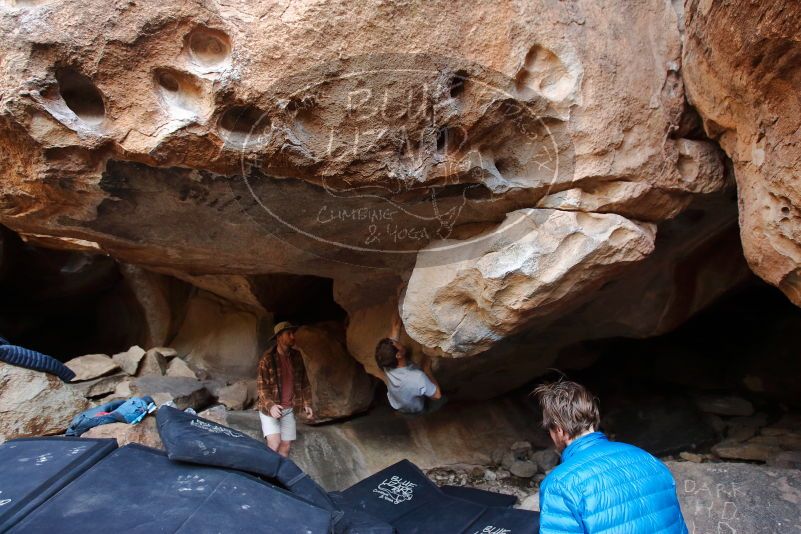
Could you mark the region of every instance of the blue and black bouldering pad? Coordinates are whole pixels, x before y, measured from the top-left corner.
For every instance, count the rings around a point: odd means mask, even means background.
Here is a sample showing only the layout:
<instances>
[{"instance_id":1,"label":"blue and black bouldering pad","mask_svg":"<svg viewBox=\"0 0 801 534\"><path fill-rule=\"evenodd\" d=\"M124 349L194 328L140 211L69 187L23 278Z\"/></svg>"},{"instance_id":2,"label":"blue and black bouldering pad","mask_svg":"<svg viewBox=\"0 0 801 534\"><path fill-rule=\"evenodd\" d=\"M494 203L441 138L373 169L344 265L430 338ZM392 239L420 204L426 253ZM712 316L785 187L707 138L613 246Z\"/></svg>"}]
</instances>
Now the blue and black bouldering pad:
<instances>
[{"instance_id":1,"label":"blue and black bouldering pad","mask_svg":"<svg viewBox=\"0 0 801 534\"><path fill-rule=\"evenodd\" d=\"M439 488L418 468L406 459L367 478L341 493L344 500L354 508L369 514L394 526L399 534L420 534L434 532L446 532L456 534L490 533L517 534L537 534L539 527L539 513L512 509L506 507L490 506L448 495Z\"/></svg>"},{"instance_id":2,"label":"blue and black bouldering pad","mask_svg":"<svg viewBox=\"0 0 801 534\"><path fill-rule=\"evenodd\" d=\"M54 437L43 438L25 438L8 441L0 445L0 532L4 532L20 521L33 510L118 447L115 439L89 439Z\"/></svg>"},{"instance_id":3,"label":"blue and black bouldering pad","mask_svg":"<svg viewBox=\"0 0 801 534\"><path fill-rule=\"evenodd\" d=\"M461 486L444 485L439 488L447 495L469 501L486 506L492 506L509 508L513 506L517 503L517 496L488 491L476 488Z\"/></svg>"},{"instance_id":4,"label":"blue and black bouldering pad","mask_svg":"<svg viewBox=\"0 0 801 534\"><path fill-rule=\"evenodd\" d=\"M142 533L216 533L239 532L313 533L328 534L332 527L332 514L282 489L244 473L211 467L173 462L162 452L138 445L127 445L110 454L31 513L9 532L21 533L53 531L55 525L62 534L105 534L111 532Z\"/></svg>"}]
</instances>

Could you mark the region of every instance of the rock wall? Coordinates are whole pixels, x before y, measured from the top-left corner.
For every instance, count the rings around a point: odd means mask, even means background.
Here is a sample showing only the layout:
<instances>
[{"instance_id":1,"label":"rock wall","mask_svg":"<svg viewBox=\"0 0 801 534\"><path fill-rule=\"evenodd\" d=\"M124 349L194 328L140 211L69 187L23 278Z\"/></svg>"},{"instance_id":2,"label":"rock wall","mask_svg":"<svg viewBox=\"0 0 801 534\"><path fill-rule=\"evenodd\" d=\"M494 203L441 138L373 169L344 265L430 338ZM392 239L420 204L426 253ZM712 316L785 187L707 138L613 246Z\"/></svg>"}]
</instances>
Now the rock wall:
<instances>
[{"instance_id":1,"label":"rock wall","mask_svg":"<svg viewBox=\"0 0 801 534\"><path fill-rule=\"evenodd\" d=\"M685 7L686 41L683 54L684 76L688 98L701 114L705 131L717 141L733 162L739 197L741 239L750 267L763 279L778 287L797 305L801 305L801 202L799 143L801 132L801 102L798 97L798 86L801 79L801 6L794 2L750 2L742 0L724 3L701 0L688 0Z\"/></svg>"},{"instance_id":2,"label":"rock wall","mask_svg":"<svg viewBox=\"0 0 801 534\"><path fill-rule=\"evenodd\" d=\"M247 1L153 4L45 1L0 3L2 89L0 101L0 223L48 247L107 254L126 265L122 273L146 309L143 330L154 345L169 337L190 362L243 376L252 372L273 316L316 308L314 280L331 280L336 306L307 323L326 321L343 309L347 352L375 375L372 351L398 305L415 355L435 355L443 385L457 396L488 397L523 384L555 362L560 349L581 340L610 336L649 336L676 326L748 275L730 236L737 219L732 175L715 140L732 159L740 202L741 230L750 266L794 299L798 279L792 147L777 142L795 134L789 84L794 77L793 10L775 14L771 3L739 9L733 4L648 0L613 9L593 1L476 4L457 12L439 1L405 6L371 2L354 12L331 2L255 5ZM754 36L729 37L753 15L765 12ZM206 292L175 295L165 275ZM342 375L353 375L339 351L319 357L343 362ZM752 201L771 199L767 209Z\"/></svg>"}]
</instances>

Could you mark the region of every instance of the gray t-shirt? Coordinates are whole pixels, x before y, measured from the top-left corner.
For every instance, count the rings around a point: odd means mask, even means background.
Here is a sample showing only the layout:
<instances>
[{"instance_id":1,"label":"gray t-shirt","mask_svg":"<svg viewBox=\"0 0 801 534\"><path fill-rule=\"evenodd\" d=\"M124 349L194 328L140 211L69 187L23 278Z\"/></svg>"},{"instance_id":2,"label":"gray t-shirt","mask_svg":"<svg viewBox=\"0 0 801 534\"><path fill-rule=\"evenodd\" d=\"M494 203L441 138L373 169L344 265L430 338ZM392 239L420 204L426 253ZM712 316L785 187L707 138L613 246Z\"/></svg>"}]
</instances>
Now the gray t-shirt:
<instances>
[{"instance_id":1,"label":"gray t-shirt","mask_svg":"<svg viewBox=\"0 0 801 534\"><path fill-rule=\"evenodd\" d=\"M424 397L431 397L436 393L437 387L422 370L412 364L403 367L385 370L387 378L387 396L390 404L394 409L406 413L418 413L424 410Z\"/></svg>"}]
</instances>

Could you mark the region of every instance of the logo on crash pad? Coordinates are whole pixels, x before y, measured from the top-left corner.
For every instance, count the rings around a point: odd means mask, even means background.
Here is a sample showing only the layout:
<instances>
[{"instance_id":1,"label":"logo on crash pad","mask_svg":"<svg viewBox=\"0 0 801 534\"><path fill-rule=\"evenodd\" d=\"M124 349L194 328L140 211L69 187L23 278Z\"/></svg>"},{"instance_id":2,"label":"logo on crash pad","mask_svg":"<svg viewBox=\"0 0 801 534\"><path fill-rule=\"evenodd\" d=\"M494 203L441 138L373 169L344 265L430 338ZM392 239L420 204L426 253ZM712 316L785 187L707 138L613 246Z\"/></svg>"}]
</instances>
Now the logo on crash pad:
<instances>
[{"instance_id":1,"label":"logo on crash pad","mask_svg":"<svg viewBox=\"0 0 801 534\"><path fill-rule=\"evenodd\" d=\"M238 432L222 426L216 425L197 419L190 421L191 426L207 431L211 433L228 435L227 436L231 437L236 438L246 437L244 435Z\"/></svg>"},{"instance_id":2,"label":"logo on crash pad","mask_svg":"<svg viewBox=\"0 0 801 534\"><path fill-rule=\"evenodd\" d=\"M372 491L378 494L379 498L396 505L413 499L414 493L414 489L417 484L397 476L393 476L389 479L385 479Z\"/></svg>"}]
</instances>

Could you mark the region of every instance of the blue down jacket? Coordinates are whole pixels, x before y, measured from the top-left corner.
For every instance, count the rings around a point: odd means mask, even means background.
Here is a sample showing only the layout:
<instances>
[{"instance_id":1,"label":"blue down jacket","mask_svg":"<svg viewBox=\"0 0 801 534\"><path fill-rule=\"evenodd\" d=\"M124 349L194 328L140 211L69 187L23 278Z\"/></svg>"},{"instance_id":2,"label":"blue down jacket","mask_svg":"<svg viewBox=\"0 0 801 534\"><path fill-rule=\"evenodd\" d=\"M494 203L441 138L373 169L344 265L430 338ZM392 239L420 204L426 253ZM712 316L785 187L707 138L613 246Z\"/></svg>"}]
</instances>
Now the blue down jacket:
<instances>
[{"instance_id":1,"label":"blue down jacket","mask_svg":"<svg viewBox=\"0 0 801 534\"><path fill-rule=\"evenodd\" d=\"M673 477L665 465L650 454L632 445L609 441L602 432L594 432L579 438L566 447L562 454L562 462L546 477L540 488L540 534L565 533L652 534L658 533L683 534L688 532L678 502Z\"/></svg>"}]
</instances>

